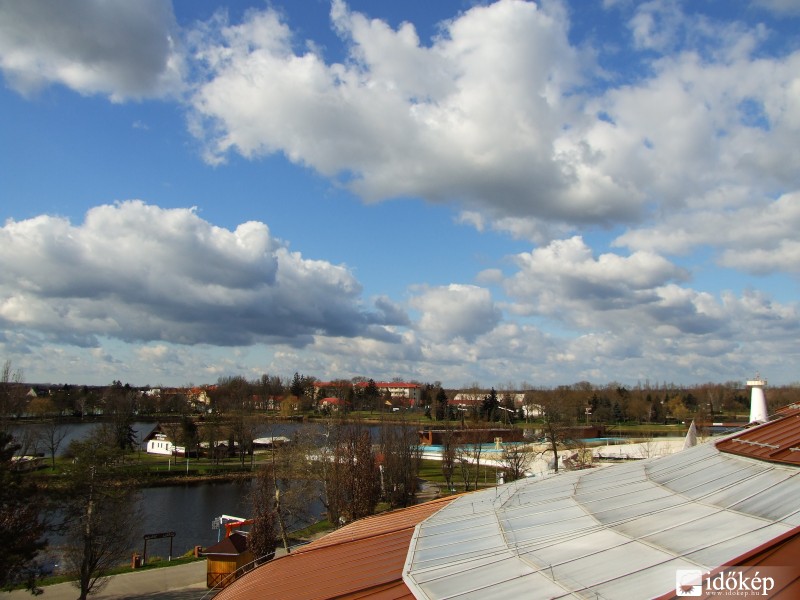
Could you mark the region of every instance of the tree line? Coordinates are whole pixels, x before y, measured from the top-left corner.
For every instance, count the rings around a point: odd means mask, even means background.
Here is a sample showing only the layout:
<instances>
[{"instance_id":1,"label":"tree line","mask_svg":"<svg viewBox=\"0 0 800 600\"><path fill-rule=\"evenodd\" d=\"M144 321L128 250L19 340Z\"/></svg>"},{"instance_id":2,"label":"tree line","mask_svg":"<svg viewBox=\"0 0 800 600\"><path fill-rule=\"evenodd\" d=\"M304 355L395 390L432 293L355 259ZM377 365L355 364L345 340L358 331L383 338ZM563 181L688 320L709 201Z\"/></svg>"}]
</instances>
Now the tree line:
<instances>
[{"instance_id":1,"label":"tree line","mask_svg":"<svg viewBox=\"0 0 800 600\"><path fill-rule=\"evenodd\" d=\"M38 397L29 396L32 386L25 384L21 371L12 369L11 361L6 360L0 379L0 418L84 416L119 412L121 404L141 418L152 417L194 415L210 412L224 414L246 411L277 412L286 415L301 413L328 414L319 404L323 397L334 397L342 401L340 410L380 413L394 400L372 380L362 376L330 381L328 387L318 387L317 377L295 372L290 378L267 373L252 381L240 375L220 377L215 384L198 387L166 388L134 387L117 379L107 386L79 386L66 384L43 386ZM628 422L655 423L692 418L710 419L713 415L743 413L749 409L749 393L743 382L706 383L689 386L670 383L652 384L648 381L631 386L614 382L598 385L586 381L552 387L537 386L526 382L483 388L476 382L457 388L446 389L439 381L419 382L421 398L416 408L435 421L463 419L504 422L531 418L544 399L555 398L567 405L577 419L600 423ZM767 399L769 411L800 400L800 385L768 387Z\"/></svg>"}]
</instances>

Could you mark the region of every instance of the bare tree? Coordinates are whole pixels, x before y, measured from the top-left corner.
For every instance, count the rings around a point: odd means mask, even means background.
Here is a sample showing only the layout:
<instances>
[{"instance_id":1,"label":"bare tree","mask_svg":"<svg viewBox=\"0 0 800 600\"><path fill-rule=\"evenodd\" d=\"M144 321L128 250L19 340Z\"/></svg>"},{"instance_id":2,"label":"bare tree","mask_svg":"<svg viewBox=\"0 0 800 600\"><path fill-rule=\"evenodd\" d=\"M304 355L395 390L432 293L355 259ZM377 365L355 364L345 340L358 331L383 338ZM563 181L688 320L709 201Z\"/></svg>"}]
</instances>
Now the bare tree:
<instances>
[{"instance_id":1,"label":"bare tree","mask_svg":"<svg viewBox=\"0 0 800 600\"><path fill-rule=\"evenodd\" d=\"M516 443L510 443L504 445L499 461L501 467L504 473L504 478L506 482L513 481L524 478L534 459L535 455L525 445Z\"/></svg>"},{"instance_id":2,"label":"bare tree","mask_svg":"<svg viewBox=\"0 0 800 600\"><path fill-rule=\"evenodd\" d=\"M254 456L254 441L260 425L260 420L253 414L244 410L237 410L233 415L230 427L237 445L237 452L239 456L241 465L244 466L245 460L248 456L251 458L251 467Z\"/></svg>"},{"instance_id":3,"label":"bare tree","mask_svg":"<svg viewBox=\"0 0 800 600\"><path fill-rule=\"evenodd\" d=\"M576 418L577 402L575 394L571 394L569 388L563 385L550 394L539 394L543 422L542 427L543 436L553 455L554 470L558 473L559 465L559 458L558 451L559 447L571 440L571 427L575 422Z\"/></svg>"},{"instance_id":4,"label":"bare tree","mask_svg":"<svg viewBox=\"0 0 800 600\"><path fill-rule=\"evenodd\" d=\"M0 422L6 418L19 417L23 411L25 402L24 391L22 383L23 379L23 374L21 369L13 370L11 360L6 360L3 365L2 371L0 374Z\"/></svg>"},{"instance_id":5,"label":"bare tree","mask_svg":"<svg viewBox=\"0 0 800 600\"><path fill-rule=\"evenodd\" d=\"M582 440L573 440L574 450L564 461L564 464L568 470L576 470L588 468L592 467L593 457L592 451L588 446L586 442Z\"/></svg>"},{"instance_id":6,"label":"bare tree","mask_svg":"<svg viewBox=\"0 0 800 600\"><path fill-rule=\"evenodd\" d=\"M421 454L416 428L405 422L398 424L386 424L381 428L380 445L382 459L383 495L392 508L409 506L415 503Z\"/></svg>"},{"instance_id":7,"label":"bare tree","mask_svg":"<svg viewBox=\"0 0 800 600\"><path fill-rule=\"evenodd\" d=\"M475 470L474 488L478 490L479 480L481 459L483 448L483 440L480 431L472 431L467 434L467 440L472 458L474 460Z\"/></svg>"},{"instance_id":8,"label":"bare tree","mask_svg":"<svg viewBox=\"0 0 800 600\"><path fill-rule=\"evenodd\" d=\"M100 436L93 436L89 439L71 444L71 452L75 460L66 473L68 488L63 506L64 518L64 541L63 554L68 570L77 576L74 585L80 589L79 600L85 600L89 594L100 590L108 580L102 577L109 569L120 564L133 547L137 526L141 519L138 508L138 495L134 485L120 481L116 466L116 448L110 447Z\"/></svg>"},{"instance_id":9,"label":"bare tree","mask_svg":"<svg viewBox=\"0 0 800 600\"><path fill-rule=\"evenodd\" d=\"M253 524L248 539L248 547L253 554L257 565L273 558L277 547L277 517L275 507L276 492L274 469L272 465L264 465L259 470L254 482L250 497Z\"/></svg>"},{"instance_id":10,"label":"bare tree","mask_svg":"<svg viewBox=\"0 0 800 600\"><path fill-rule=\"evenodd\" d=\"M47 451L50 456L52 469L55 470L55 458L68 432L68 428L64 424L53 418L44 422L37 427L37 435L38 443Z\"/></svg>"},{"instance_id":11,"label":"bare tree","mask_svg":"<svg viewBox=\"0 0 800 600\"><path fill-rule=\"evenodd\" d=\"M444 431L442 437L442 449L441 470L446 482L448 491L453 491L453 476L456 464L456 444L457 446L456 434L448 420L444 427Z\"/></svg>"},{"instance_id":12,"label":"bare tree","mask_svg":"<svg viewBox=\"0 0 800 600\"><path fill-rule=\"evenodd\" d=\"M309 477L308 458L311 451L309 439L303 432L295 434L291 443L273 446L271 457L271 472L273 477L274 499L274 508L278 530L286 552L290 552L289 543L289 533L311 520L311 503L317 492L317 484L314 479Z\"/></svg>"},{"instance_id":13,"label":"bare tree","mask_svg":"<svg viewBox=\"0 0 800 600\"><path fill-rule=\"evenodd\" d=\"M339 424L332 430L330 464L327 465L325 486L326 494L326 504L331 522L337 526L372 514L379 498L380 490L378 471L369 431L361 424L357 422Z\"/></svg>"},{"instance_id":14,"label":"bare tree","mask_svg":"<svg viewBox=\"0 0 800 600\"><path fill-rule=\"evenodd\" d=\"M461 436L458 436L454 449L454 455L455 463L458 467L464 487L464 491L466 492L470 491L472 482L470 453L467 445L462 442Z\"/></svg>"},{"instance_id":15,"label":"bare tree","mask_svg":"<svg viewBox=\"0 0 800 600\"><path fill-rule=\"evenodd\" d=\"M202 437L208 445L208 456L213 460L214 464L218 464L220 459L223 454L218 446L218 442L225 433L222 426L219 414L215 411L210 414L204 422L202 430L203 432Z\"/></svg>"},{"instance_id":16,"label":"bare tree","mask_svg":"<svg viewBox=\"0 0 800 600\"><path fill-rule=\"evenodd\" d=\"M172 455L176 456L177 452L176 448L179 446L179 442L181 427L179 422L173 419L174 420L164 421L159 424L160 428L164 433L167 439L172 445Z\"/></svg>"},{"instance_id":17,"label":"bare tree","mask_svg":"<svg viewBox=\"0 0 800 600\"><path fill-rule=\"evenodd\" d=\"M465 487L465 491L469 491L473 485L476 490L479 484L481 458L483 450L481 431L476 429L467 429L457 433L454 453L455 455L455 461L458 467Z\"/></svg>"}]
</instances>

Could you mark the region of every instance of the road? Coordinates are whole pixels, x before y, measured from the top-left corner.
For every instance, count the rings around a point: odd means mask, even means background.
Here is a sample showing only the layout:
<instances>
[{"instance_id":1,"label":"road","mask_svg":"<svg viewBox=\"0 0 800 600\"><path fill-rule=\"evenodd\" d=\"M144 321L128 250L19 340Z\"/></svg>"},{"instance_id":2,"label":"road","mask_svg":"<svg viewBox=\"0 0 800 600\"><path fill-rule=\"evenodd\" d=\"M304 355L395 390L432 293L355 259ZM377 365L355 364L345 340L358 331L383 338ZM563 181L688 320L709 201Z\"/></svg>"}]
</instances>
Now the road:
<instances>
[{"instance_id":1,"label":"road","mask_svg":"<svg viewBox=\"0 0 800 600\"><path fill-rule=\"evenodd\" d=\"M109 582L99 593L90 595L91 599L106 600L137 600L146 599L183 600L201 600L209 591L206 587L206 562L203 560L173 567L137 571L109 577ZM78 589L71 583L61 583L50 586L43 587L43 594L37 597L45 600L76 600L79 595ZM4 600L29 600L34 597L24 591L18 590L0 596Z\"/></svg>"}]
</instances>

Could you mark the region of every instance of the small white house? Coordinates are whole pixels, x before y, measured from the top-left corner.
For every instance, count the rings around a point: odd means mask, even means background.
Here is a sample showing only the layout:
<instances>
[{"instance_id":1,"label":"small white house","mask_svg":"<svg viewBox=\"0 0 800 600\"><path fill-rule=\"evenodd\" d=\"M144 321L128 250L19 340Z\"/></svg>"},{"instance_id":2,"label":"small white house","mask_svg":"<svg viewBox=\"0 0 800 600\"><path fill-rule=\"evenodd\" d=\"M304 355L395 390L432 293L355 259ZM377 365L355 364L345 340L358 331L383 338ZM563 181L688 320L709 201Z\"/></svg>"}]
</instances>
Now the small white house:
<instances>
[{"instance_id":1,"label":"small white house","mask_svg":"<svg viewBox=\"0 0 800 600\"><path fill-rule=\"evenodd\" d=\"M147 442L146 452L150 454L169 455L185 455L185 447L180 446L176 446L162 433L157 433L154 437Z\"/></svg>"}]
</instances>

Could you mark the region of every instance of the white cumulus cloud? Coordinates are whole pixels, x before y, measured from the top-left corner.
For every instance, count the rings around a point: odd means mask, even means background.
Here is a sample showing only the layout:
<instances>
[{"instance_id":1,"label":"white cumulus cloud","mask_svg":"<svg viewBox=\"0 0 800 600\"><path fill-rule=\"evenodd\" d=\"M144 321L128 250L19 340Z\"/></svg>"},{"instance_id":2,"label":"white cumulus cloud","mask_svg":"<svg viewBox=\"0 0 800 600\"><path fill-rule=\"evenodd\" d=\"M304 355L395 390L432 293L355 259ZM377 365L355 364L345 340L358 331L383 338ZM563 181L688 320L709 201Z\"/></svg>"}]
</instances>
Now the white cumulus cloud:
<instances>
[{"instance_id":1,"label":"white cumulus cloud","mask_svg":"<svg viewBox=\"0 0 800 600\"><path fill-rule=\"evenodd\" d=\"M473 285L451 284L447 286L426 289L411 299L410 303L420 314L416 327L424 336L437 340L451 340L458 337L471 342L477 336L492 330L500 320L501 313L492 300L489 290Z\"/></svg>"},{"instance_id":2,"label":"white cumulus cloud","mask_svg":"<svg viewBox=\"0 0 800 600\"><path fill-rule=\"evenodd\" d=\"M232 231L217 227L201 219L193 209L164 209L133 200L90 209L83 223L75 225L60 217L42 216L23 221L8 221L0 231L0 262L6 266L0 275L0 321L5 327L22 328L63 341L93 345L99 335L126 341L161 341L182 344L246 345L260 341L278 341L292 345L308 344L314 334L388 336L383 326L407 318L397 307L383 299L371 313L360 306L361 287L346 267L304 258L272 237L265 223L245 222Z\"/></svg>"}]
</instances>

